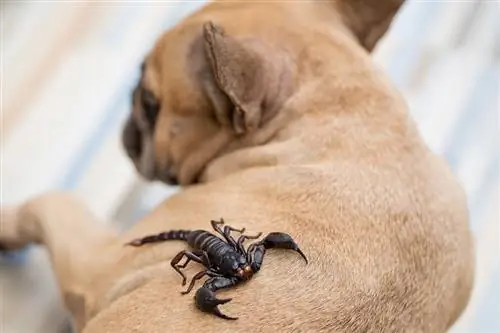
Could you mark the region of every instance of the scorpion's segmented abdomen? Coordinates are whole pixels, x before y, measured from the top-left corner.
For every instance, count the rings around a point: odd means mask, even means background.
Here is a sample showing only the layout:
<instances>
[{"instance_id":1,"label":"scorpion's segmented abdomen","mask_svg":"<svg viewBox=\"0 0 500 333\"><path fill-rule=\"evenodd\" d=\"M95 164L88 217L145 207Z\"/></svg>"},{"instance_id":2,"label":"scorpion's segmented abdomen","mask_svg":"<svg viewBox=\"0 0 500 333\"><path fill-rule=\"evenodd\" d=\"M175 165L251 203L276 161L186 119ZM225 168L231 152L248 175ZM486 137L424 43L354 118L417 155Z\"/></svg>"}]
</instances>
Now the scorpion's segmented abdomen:
<instances>
[{"instance_id":1,"label":"scorpion's segmented abdomen","mask_svg":"<svg viewBox=\"0 0 500 333\"><path fill-rule=\"evenodd\" d=\"M188 245L196 249L204 250L206 251L213 246L218 243L224 243L221 239L206 231L202 230L195 230L190 233L187 238Z\"/></svg>"}]
</instances>

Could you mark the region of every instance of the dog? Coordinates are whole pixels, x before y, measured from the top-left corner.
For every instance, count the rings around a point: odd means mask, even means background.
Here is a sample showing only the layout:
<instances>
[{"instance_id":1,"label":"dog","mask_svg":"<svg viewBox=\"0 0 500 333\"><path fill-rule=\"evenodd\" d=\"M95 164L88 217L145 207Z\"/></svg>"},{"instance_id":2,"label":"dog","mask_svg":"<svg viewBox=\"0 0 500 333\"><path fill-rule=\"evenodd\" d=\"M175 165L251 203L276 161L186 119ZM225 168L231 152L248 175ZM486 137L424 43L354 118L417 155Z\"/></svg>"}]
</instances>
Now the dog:
<instances>
[{"instance_id":1,"label":"dog","mask_svg":"<svg viewBox=\"0 0 500 333\"><path fill-rule=\"evenodd\" d=\"M131 162L145 179L180 185L183 189L162 203L129 230L119 234L100 221L72 194L58 191L41 194L17 207L3 207L0 242L5 249L19 249L30 243L40 243L48 249L64 302L73 317L78 332L318 332L445 332L455 323L469 302L474 279L474 245L469 226L465 193L445 161L427 148L399 92L371 60L370 54L386 33L403 0L335 0L291 2L215 1L192 13L159 38L143 63L141 78L133 94L132 111L123 130L123 144ZM291 234L309 258L308 266L289 251L269 250L260 272L251 281L218 293L234 300L222 307L225 313L240 317L231 323L196 309L192 296L181 295L181 279L168 263L186 244L171 241L137 248L123 245L134 239L172 229L208 229L210 220L223 217L229 225L256 233L283 232ZM194 264L185 268L189 277L201 269Z\"/></svg>"}]
</instances>

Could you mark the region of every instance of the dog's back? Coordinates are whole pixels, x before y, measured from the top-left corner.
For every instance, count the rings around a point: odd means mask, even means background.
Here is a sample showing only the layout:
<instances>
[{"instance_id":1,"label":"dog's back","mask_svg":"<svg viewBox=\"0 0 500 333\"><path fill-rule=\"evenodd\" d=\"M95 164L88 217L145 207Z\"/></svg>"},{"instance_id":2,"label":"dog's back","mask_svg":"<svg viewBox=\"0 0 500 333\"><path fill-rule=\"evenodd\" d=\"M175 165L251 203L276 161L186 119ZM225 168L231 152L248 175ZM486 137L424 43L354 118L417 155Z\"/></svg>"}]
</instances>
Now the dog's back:
<instances>
[{"instance_id":1,"label":"dog's back","mask_svg":"<svg viewBox=\"0 0 500 333\"><path fill-rule=\"evenodd\" d=\"M123 241L155 231L180 227L205 228L207 218L222 215L234 225L248 226L249 232L285 230L294 236L310 259L308 267L293 254L277 251L266 259L263 269L251 282L221 294L234 300L223 308L226 313L240 316L239 321L228 323L217 319L205 318L194 308L192 296L180 296L180 280L165 262L180 250L179 244L164 244L127 255L124 260L141 262L140 269L122 277L120 288L130 288L129 279L142 286L114 302L90 323L88 332L124 332L125 327L142 328L148 332L172 331L255 332L287 331L310 332L444 332L455 320L467 304L472 284L471 240L467 228L466 212L456 208L465 206L463 194L445 166L435 156L401 152L395 160L382 162L378 165L352 161L342 161L325 164L274 168L246 171L200 187L190 189L173 198L152 214L170 217L162 221L152 218L125 235ZM196 211L187 212L182 207L198 206ZM194 275L197 270L191 269L187 275Z\"/></svg>"}]
</instances>

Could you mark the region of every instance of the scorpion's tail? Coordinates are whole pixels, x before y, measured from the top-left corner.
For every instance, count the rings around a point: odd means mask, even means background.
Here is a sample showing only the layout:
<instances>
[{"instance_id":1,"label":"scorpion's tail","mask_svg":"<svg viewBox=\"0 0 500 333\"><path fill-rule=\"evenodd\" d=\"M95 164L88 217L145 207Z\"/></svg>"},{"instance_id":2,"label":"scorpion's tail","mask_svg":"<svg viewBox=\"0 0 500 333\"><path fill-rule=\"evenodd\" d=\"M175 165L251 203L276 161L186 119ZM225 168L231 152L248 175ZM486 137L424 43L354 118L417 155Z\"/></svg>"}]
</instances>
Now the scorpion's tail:
<instances>
[{"instance_id":1,"label":"scorpion's tail","mask_svg":"<svg viewBox=\"0 0 500 333\"><path fill-rule=\"evenodd\" d=\"M126 245L134 246L138 247L148 243L154 243L167 241L172 240L179 240L186 241L188 236L190 232L189 230L170 230L172 231L162 232L157 234L145 236L146 237L134 239L130 242L126 243Z\"/></svg>"}]
</instances>

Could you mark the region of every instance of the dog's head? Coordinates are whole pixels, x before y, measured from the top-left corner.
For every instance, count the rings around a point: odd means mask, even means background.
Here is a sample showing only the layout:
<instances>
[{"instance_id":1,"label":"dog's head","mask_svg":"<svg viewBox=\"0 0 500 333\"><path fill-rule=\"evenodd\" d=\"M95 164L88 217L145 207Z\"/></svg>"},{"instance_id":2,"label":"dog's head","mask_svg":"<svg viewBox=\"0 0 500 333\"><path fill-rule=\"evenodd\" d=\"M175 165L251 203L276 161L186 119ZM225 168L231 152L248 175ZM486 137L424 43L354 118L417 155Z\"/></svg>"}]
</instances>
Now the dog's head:
<instances>
[{"instance_id":1,"label":"dog's head","mask_svg":"<svg viewBox=\"0 0 500 333\"><path fill-rule=\"evenodd\" d=\"M140 81L133 93L132 110L124 129L122 139L126 150L141 175L149 180L158 179L168 184L188 185L197 181L207 165L217 156L246 146L264 143L270 137L263 136L257 140L258 132L278 114L297 87L297 56L284 45L266 41L263 33L252 35L252 27L239 29L237 16L228 20L226 7L222 25L217 25L208 20L193 19L186 20L162 36L144 62ZM399 5L382 8L388 4L399 4L400 0L387 0L378 2L373 0L332 1L335 14L340 13L343 28L347 27L365 49L371 50L377 41L385 32ZM211 18L214 14L217 7L211 7ZM224 33L229 24L231 33ZM285 23L289 18L277 18ZM360 13L365 19L358 17L356 13Z\"/></svg>"},{"instance_id":2,"label":"dog's head","mask_svg":"<svg viewBox=\"0 0 500 333\"><path fill-rule=\"evenodd\" d=\"M236 39L225 34L220 27L208 21L199 29L201 33L197 36L198 28L184 27L184 34L191 34L192 38L186 38L178 31L172 31L161 39L143 65L141 79L133 94L133 110L123 132L123 142L127 152L141 175L148 179L158 179L166 183L186 185L195 182L209 161L219 154L246 144L243 137L253 133L278 110L289 93L291 88L290 69L285 56L274 54L269 47L251 38Z\"/></svg>"}]
</instances>

